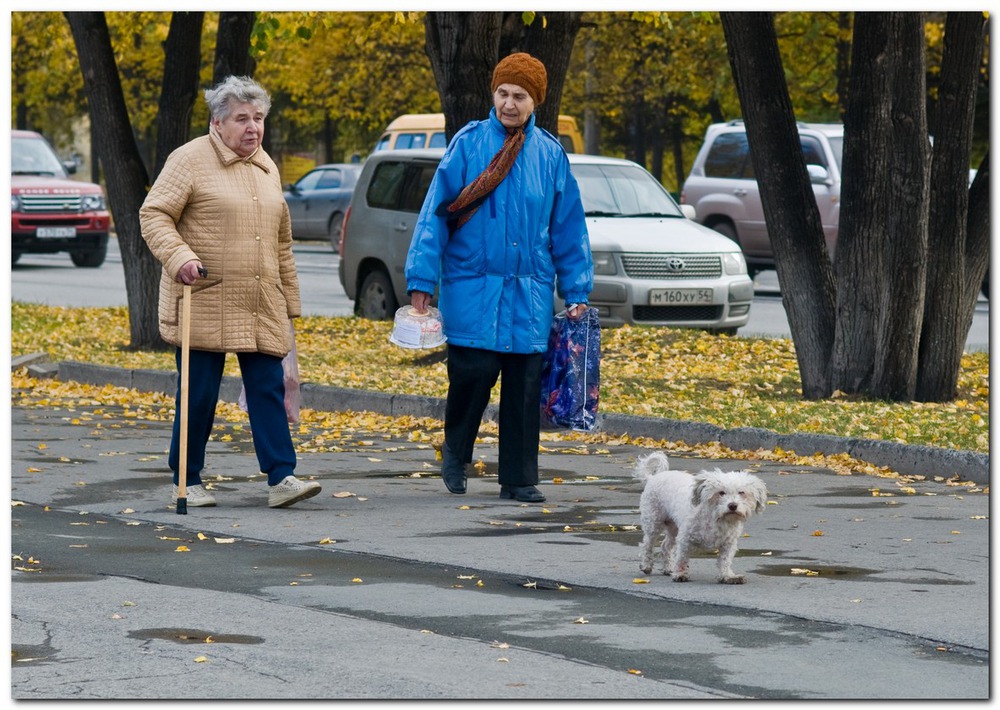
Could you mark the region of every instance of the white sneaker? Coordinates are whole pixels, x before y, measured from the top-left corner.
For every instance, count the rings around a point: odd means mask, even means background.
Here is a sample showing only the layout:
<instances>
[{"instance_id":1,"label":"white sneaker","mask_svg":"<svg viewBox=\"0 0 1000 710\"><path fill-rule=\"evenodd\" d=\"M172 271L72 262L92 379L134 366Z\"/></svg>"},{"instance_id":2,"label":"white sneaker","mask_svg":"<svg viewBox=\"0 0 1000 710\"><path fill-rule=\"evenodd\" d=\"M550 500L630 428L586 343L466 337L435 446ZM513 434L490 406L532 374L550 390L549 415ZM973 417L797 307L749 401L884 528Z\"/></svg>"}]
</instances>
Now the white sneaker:
<instances>
[{"instance_id":1,"label":"white sneaker","mask_svg":"<svg viewBox=\"0 0 1000 710\"><path fill-rule=\"evenodd\" d=\"M190 507L212 507L216 506L216 498L202 485L196 484L186 486L186 504ZM178 498L178 486L173 486L173 494L172 501L176 505Z\"/></svg>"},{"instance_id":2,"label":"white sneaker","mask_svg":"<svg viewBox=\"0 0 1000 710\"><path fill-rule=\"evenodd\" d=\"M290 474L278 484L269 488L268 503L269 507L276 508L290 506L300 501L317 495L321 489L320 484L314 481L303 481Z\"/></svg>"}]
</instances>

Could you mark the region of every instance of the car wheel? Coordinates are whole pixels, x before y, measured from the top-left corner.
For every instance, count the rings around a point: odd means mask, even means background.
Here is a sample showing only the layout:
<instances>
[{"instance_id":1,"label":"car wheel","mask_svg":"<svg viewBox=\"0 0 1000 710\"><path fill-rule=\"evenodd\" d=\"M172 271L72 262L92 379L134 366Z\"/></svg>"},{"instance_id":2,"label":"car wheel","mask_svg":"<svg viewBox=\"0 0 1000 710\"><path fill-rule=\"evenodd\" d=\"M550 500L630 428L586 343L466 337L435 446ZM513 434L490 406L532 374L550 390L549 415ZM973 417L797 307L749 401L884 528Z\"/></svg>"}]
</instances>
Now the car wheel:
<instances>
[{"instance_id":1,"label":"car wheel","mask_svg":"<svg viewBox=\"0 0 1000 710\"><path fill-rule=\"evenodd\" d=\"M328 237L334 252L339 252L339 244L341 237L343 225L343 213L338 211L333 214L330 219L328 225Z\"/></svg>"},{"instance_id":2,"label":"car wheel","mask_svg":"<svg viewBox=\"0 0 1000 710\"><path fill-rule=\"evenodd\" d=\"M70 252L71 259L74 265L78 267L95 268L99 267L105 262L107 251L107 244L102 247L88 251L78 251Z\"/></svg>"},{"instance_id":3,"label":"car wheel","mask_svg":"<svg viewBox=\"0 0 1000 710\"><path fill-rule=\"evenodd\" d=\"M365 277L361 286L356 304L356 314L364 318L374 320L384 320L393 318L398 307L397 302L390 279L384 271L377 270L371 272Z\"/></svg>"}]
</instances>

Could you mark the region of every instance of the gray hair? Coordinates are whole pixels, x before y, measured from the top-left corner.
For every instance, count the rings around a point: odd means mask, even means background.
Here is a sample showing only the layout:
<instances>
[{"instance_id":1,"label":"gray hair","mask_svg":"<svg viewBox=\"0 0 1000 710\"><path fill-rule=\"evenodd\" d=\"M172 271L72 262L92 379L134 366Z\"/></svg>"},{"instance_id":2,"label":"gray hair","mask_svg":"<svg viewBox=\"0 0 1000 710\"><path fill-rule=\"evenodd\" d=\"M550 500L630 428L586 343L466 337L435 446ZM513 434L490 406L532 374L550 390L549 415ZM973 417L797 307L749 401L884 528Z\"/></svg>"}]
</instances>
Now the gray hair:
<instances>
[{"instance_id":1,"label":"gray hair","mask_svg":"<svg viewBox=\"0 0 1000 710\"><path fill-rule=\"evenodd\" d=\"M262 110L265 116L268 114L271 104L270 96L264 88L250 77L246 76L237 77L231 75L214 87L205 91L204 95L213 119L224 120L230 115L232 103L250 103Z\"/></svg>"}]
</instances>

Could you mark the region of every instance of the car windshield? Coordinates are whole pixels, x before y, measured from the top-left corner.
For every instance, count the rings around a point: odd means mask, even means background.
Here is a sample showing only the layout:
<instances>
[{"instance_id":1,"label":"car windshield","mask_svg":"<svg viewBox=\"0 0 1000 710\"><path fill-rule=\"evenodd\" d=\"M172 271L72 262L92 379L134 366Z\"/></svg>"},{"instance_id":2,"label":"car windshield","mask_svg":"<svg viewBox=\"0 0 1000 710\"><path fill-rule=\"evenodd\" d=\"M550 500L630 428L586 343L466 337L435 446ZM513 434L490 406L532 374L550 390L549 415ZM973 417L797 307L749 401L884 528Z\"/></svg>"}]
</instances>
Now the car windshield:
<instances>
[{"instance_id":1,"label":"car windshield","mask_svg":"<svg viewBox=\"0 0 1000 710\"><path fill-rule=\"evenodd\" d=\"M838 167L842 172L843 137L840 137L828 136L828 142L833 153Z\"/></svg>"},{"instance_id":2,"label":"car windshield","mask_svg":"<svg viewBox=\"0 0 1000 710\"><path fill-rule=\"evenodd\" d=\"M58 158L45 140L39 137L12 137L11 170L13 175L48 175L60 177L68 177Z\"/></svg>"},{"instance_id":3,"label":"car windshield","mask_svg":"<svg viewBox=\"0 0 1000 710\"><path fill-rule=\"evenodd\" d=\"M586 216L629 217L683 217L682 213L665 189L646 171L634 166L616 165L576 164L571 169L578 183Z\"/></svg>"}]
</instances>

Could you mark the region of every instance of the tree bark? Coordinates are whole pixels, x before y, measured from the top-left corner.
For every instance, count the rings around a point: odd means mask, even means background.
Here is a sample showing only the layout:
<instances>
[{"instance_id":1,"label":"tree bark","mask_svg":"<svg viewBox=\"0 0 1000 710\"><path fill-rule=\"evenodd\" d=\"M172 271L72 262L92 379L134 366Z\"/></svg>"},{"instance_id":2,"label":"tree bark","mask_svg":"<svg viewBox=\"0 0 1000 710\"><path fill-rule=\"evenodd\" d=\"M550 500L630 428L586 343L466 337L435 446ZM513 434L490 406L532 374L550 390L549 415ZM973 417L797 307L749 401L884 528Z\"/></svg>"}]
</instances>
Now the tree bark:
<instances>
[{"instance_id":1,"label":"tree bark","mask_svg":"<svg viewBox=\"0 0 1000 710\"><path fill-rule=\"evenodd\" d=\"M163 349L165 344L159 336L157 295L161 267L149 251L141 235L138 213L146 195L149 179L132 132L105 17L102 12L65 12L76 46L91 115L101 118L92 122L97 150L106 180L110 208L122 257L130 320L130 347L136 349Z\"/></svg>"},{"instance_id":2,"label":"tree bark","mask_svg":"<svg viewBox=\"0 0 1000 710\"><path fill-rule=\"evenodd\" d=\"M427 12L425 16L425 50L430 61L440 97L445 118L445 133L449 142L457 131L469 122L486 118L492 105L491 79L499 54L502 12Z\"/></svg>"},{"instance_id":3,"label":"tree bark","mask_svg":"<svg viewBox=\"0 0 1000 710\"><path fill-rule=\"evenodd\" d=\"M831 395L829 367L835 322L833 274L823 235L821 220L806 169L777 43L772 14L764 12L742 13L721 12L721 19L733 74L746 125L752 163L759 182L762 204L773 248L779 281L799 364L803 395L810 400Z\"/></svg>"},{"instance_id":4,"label":"tree bark","mask_svg":"<svg viewBox=\"0 0 1000 710\"><path fill-rule=\"evenodd\" d=\"M929 184L930 158L927 128L926 97L926 68L923 12L894 13L891 47L892 86L890 174L885 243L887 269L881 283L881 297L873 379L870 392L874 397L895 401L909 401L915 398L920 334L922 328L928 255Z\"/></svg>"},{"instance_id":5,"label":"tree bark","mask_svg":"<svg viewBox=\"0 0 1000 710\"><path fill-rule=\"evenodd\" d=\"M254 27L256 12L220 12L218 25L214 63L212 85L215 86L229 76L253 76L256 68L256 63L250 55L249 51L251 34Z\"/></svg>"},{"instance_id":6,"label":"tree bark","mask_svg":"<svg viewBox=\"0 0 1000 710\"><path fill-rule=\"evenodd\" d=\"M192 111L198 92L202 29L204 12L173 12L170 27L164 48L164 71L158 112L156 156L152 179L155 181L171 151L187 142L190 136Z\"/></svg>"},{"instance_id":7,"label":"tree bark","mask_svg":"<svg viewBox=\"0 0 1000 710\"><path fill-rule=\"evenodd\" d=\"M978 293L975 276L982 280L989 247L977 237L974 244L968 241L969 198L968 169L979 71L983 58L985 19L982 12L949 12L946 21L940 85L932 126L934 133L929 248L935 258L929 263L924 323L920 347L920 367L916 398L921 401L947 401L957 397L957 382L964 342L970 326Z\"/></svg>"},{"instance_id":8,"label":"tree bark","mask_svg":"<svg viewBox=\"0 0 1000 710\"><path fill-rule=\"evenodd\" d=\"M558 116L560 112L561 98L574 42L581 26L582 12L542 12L529 24L524 24L522 12L507 12L504 18L501 33L498 60L513 52L524 51L537 58L545 65L548 81L544 103L536 108L536 124L554 135L558 135Z\"/></svg>"}]
</instances>

